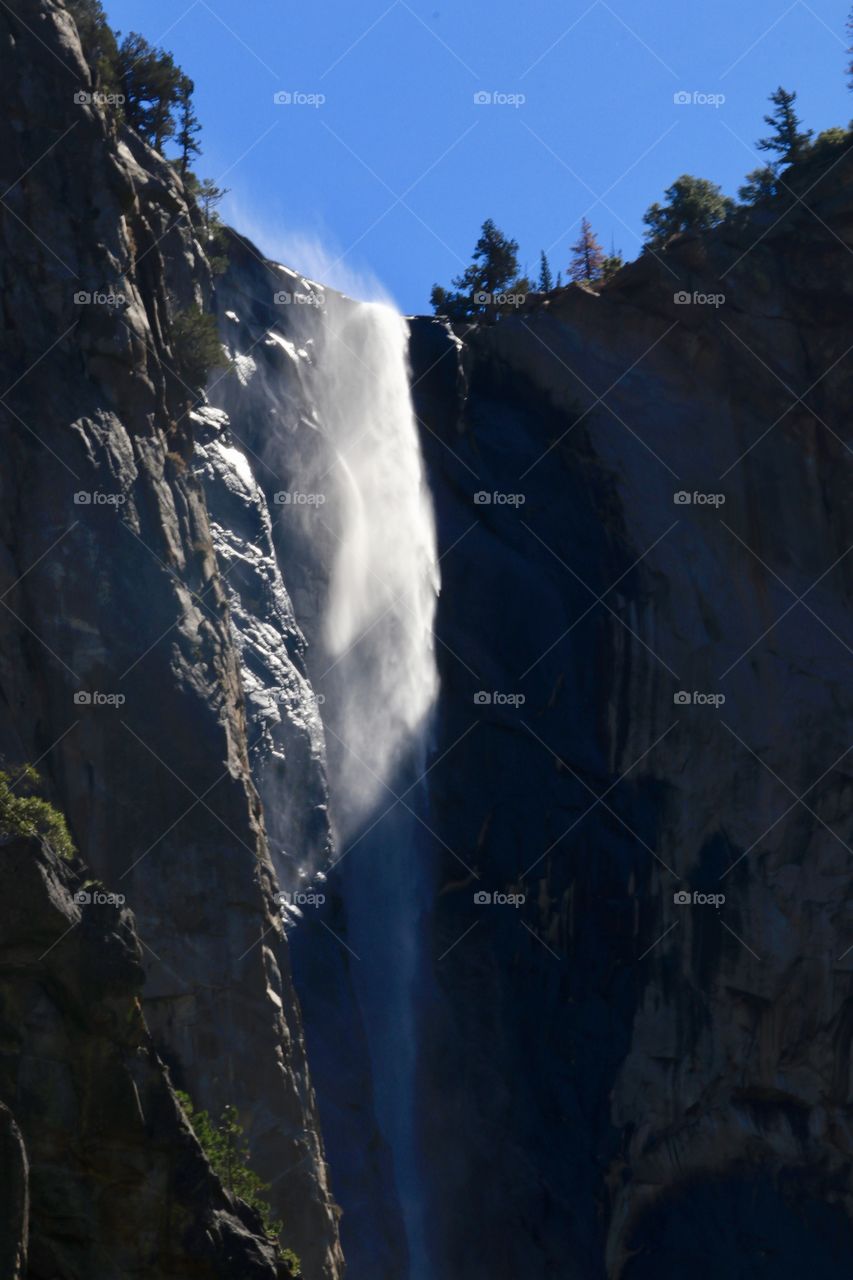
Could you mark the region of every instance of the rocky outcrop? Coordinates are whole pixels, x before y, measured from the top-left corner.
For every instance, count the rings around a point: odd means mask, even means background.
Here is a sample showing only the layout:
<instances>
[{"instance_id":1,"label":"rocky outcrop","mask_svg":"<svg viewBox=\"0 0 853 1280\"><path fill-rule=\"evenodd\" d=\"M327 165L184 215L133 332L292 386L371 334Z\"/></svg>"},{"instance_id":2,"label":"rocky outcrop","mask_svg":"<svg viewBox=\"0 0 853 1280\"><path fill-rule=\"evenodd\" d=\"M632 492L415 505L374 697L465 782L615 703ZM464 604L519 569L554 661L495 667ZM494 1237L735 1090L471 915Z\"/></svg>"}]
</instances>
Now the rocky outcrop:
<instances>
[{"instance_id":1,"label":"rocky outcrop","mask_svg":"<svg viewBox=\"0 0 853 1280\"><path fill-rule=\"evenodd\" d=\"M1 350L0 560L3 581L0 626L0 753L14 762L37 761L94 873L134 911L146 974L143 999L151 1036L178 1084L214 1115L233 1102L248 1129L255 1169L273 1184L271 1195L309 1280L335 1280L343 1266L302 1032L257 791L252 781L240 660L201 485L188 466L192 450L191 400L171 338L174 315L206 299L211 281L187 200L171 166L109 120L98 103L78 100L92 85L70 17L59 0L13 1L0 11L0 40L8 65L0 140Z\"/></svg>"},{"instance_id":2,"label":"rocky outcrop","mask_svg":"<svg viewBox=\"0 0 853 1280\"><path fill-rule=\"evenodd\" d=\"M413 322L413 379L439 518L443 587L439 624L443 675L438 763L430 775L433 829L441 840L433 958L442 995L425 1040L424 1107L435 1191L430 1212L440 1273L470 1277L644 1277L842 1275L851 1244L851 989L850 666L851 509L849 487L851 370L847 326L852 291L853 174L846 156L786 211L778 206L634 263L599 294L570 288L548 305L456 337L438 321ZM523 896L523 905L475 901L481 893Z\"/></svg>"},{"instance_id":3,"label":"rocky outcrop","mask_svg":"<svg viewBox=\"0 0 853 1280\"><path fill-rule=\"evenodd\" d=\"M0 847L0 885L6 905L0 959L0 1092L8 1104L2 1111L3 1277L67 1278L155 1276L286 1280L291 1268L276 1256L253 1209L228 1197L212 1172L182 1112L146 1028L139 996L143 984L142 952L130 913L100 886L80 877L34 839L16 839Z\"/></svg>"}]
</instances>

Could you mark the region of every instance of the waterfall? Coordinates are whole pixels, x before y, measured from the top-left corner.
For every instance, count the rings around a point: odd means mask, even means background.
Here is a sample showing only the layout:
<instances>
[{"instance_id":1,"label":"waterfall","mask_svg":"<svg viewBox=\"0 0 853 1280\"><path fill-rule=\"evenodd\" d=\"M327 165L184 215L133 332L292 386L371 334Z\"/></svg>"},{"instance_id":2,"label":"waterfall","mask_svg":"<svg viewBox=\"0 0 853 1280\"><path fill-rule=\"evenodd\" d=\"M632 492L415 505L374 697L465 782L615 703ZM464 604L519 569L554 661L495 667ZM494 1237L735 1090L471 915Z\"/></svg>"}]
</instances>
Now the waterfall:
<instances>
[{"instance_id":1,"label":"waterfall","mask_svg":"<svg viewBox=\"0 0 853 1280\"><path fill-rule=\"evenodd\" d=\"M353 303L330 296L316 399L318 413L331 445L332 457L317 483L326 489L328 519L335 541L322 638L329 665L323 676L335 693L327 692L330 730L338 738L337 775L333 780L335 815L341 841L345 844L366 820L393 801L390 791L408 755L423 757L425 728L438 688L432 629L439 583L434 520L425 480L410 393L407 359L408 329L404 319L385 304Z\"/></svg>"},{"instance_id":2,"label":"waterfall","mask_svg":"<svg viewBox=\"0 0 853 1280\"><path fill-rule=\"evenodd\" d=\"M424 927L429 899L428 850L419 821L430 719L438 685L432 628L439 584L434 516L425 478L410 391L407 323L391 307L326 295L323 314L305 314L302 351L310 350L309 399L313 409L307 448L304 429L291 472L307 490L300 519L316 555L319 542L328 580L316 603L311 664L312 681L322 698L329 764L330 804L339 848L330 878L337 880L345 907L350 967L368 1044L377 1120L390 1150L410 1260L409 1280L429 1280L425 1233L423 1173L417 1151L418 1010L422 1007Z\"/></svg>"}]
</instances>

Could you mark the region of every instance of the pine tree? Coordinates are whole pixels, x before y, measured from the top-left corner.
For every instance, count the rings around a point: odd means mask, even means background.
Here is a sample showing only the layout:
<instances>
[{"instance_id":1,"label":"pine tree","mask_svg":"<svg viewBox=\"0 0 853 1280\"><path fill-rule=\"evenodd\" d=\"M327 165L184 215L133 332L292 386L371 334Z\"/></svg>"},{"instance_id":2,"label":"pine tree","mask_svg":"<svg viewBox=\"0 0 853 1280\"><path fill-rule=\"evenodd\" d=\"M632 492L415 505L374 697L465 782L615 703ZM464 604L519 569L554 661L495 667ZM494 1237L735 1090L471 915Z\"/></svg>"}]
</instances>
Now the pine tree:
<instances>
[{"instance_id":1,"label":"pine tree","mask_svg":"<svg viewBox=\"0 0 853 1280\"><path fill-rule=\"evenodd\" d=\"M455 292L448 291L438 284L431 291L431 302L437 314L443 314L454 320L463 320L485 313L491 316L496 314L495 295L507 290L508 286L518 278L518 243L505 236L491 218L482 223L481 233L474 250L472 264L463 273L452 280Z\"/></svg>"},{"instance_id":2,"label":"pine tree","mask_svg":"<svg viewBox=\"0 0 853 1280\"><path fill-rule=\"evenodd\" d=\"M581 222L581 233L579 239L571 248L572 256L568 269L570 277L575 283L590 283L600 279L605 258L604 252L593 231L590 221L584 217Z\"/></svg>"},{"instance_id":3,"label":"pine tree","mask_svg":"<svg viewBox=\"0 0 853 1280\"><path fill-rule=\"evenodd\" d=\"M709 230L718 225L730 214L734 207L734 202L723 194L721 188L708 180L682 174L665 192L667 205L654 203L642 218L648 229L646 235L650 248L661 248L674 235L686 232L701 232Z\"/></svg>"},{"instance_id":4,"label":"pine tree","mask_svg":"<svg viewBox=\"0 0 853 1280\"><path fill-rule=\"evenodd\" d=\"M220 225L216 209L230 190L226 188L219 188L213 179L207 178L192 184L193 193L202 207L205 231L208 238L217 230Z\"/></svg>"},{"instance_id":5,"label":"pine tree","mask_svg":"<svg viewBox=\"0 0 853 1280\"><path fill-rule=\"evenodd\" d=\"M182 179L186 177L191 157L200 155L201 151L197 138L202 128L195 112L193 102L194 82L183 74L177 91L178 126L175 141L181 152L178 167Z\"/></svg>"},{"instance_id":6,"label":"pine tree","mask_svg":"<svg viewBox=\"0 0 853 1280\"><path fill-rule=\"evenodd\" d=\"M169 53L154 48L140 34L131 32L122 42L118 51L118 75L125 98L125 114L128 123L155 149L162 150L165 141L175 133L175 121L173 112L177 104L179 89L184 77Z\"/></svg>"},{"instance_id":7,"label":"pine tree","mask_svg":"<svg viewBox=\"0 0 853 1280\"><path fill-rule=\"evenodd\" d=\"M473 263L465 272L452 281L455 288L474 297L485 294L491 297L505 289L518 273L518 243L505 236L497 227L492 219L488 219L482 224L481 233L473 253ZM479 306L490 306L492 303L478 303Z\"/></svg>"},{"instance_id":8,"label":"pine tree","mask_svg":"<svg viewBox=\"0 0 853 1280\"><path fill-rule=\"evenodd\" d=\"M770 97L770 101L776 108L773 114L764 116L765 121L774 131L771 135L758 141L757 145L760 150L777 153L776 165L786 165L792 163L801 157L811 142L812 131L803 131L794 106L797 96L796 92L789 92L780 86Z\"/></svg>"},{"instance_id":9,"label":"pine tree","mask_svg":"<svg viewBox=\"0 0 853 1280\"><path fill-rule=\"evenodd\" d=\"M539 291L543 293L550 293L553 289L553 277L546 253L542 250L540 256L540 271L538 285Z\"/></svg>"}]
</instances>

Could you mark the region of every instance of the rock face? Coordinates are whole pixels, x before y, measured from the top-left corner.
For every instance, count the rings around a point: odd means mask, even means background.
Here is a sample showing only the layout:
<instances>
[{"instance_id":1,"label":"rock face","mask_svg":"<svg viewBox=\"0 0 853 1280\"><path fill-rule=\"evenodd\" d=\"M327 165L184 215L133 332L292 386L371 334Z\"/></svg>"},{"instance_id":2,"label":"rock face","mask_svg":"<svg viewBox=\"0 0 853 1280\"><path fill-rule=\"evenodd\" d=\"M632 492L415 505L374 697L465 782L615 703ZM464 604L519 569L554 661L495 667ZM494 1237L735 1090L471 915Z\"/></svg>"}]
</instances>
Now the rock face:
<instances>
[{"instance_id":1,"label":"rock face","mask_svg":"<svg viewBox=\"0 0 853 1280\"><path fill-rule=\"evenodd\" d=\"M309 1279L335 1280L343 1268L302 1030L257 791L252 783L240 657L201 485L190 469L193 433L177 354L169 344L174 314L206 299L211 279L180 184L169 165L126 131L116 137L98 105L74 100L92 86L73 25L61 2L15 0L0 13L7 104L0 127L2 288L0 540L3 586L0 634L0 753L10 762L37 761L93 872L134 911L142 953L145 1012L154 1042L179 1086L215 1115L232 1102L248 1128L254 1166L272 1185L272 1198ZM321 779L290 828L320 827ZM318 749L316 726L306 723L297 734L292 763ZM299 682L292 663L280 672L291 695Z\"/></svg>"},{"instance_id":2,"label":"rock face","mask_svg":"<svg viewBox=\"0 0 853 1280\"><path fill-rule=\"evenodd\" d=\"M98 899L109 895L85 883L36 840L17 839L0 847L0 885L5 905L0 964L0 1090L12 1109L1 1113L0 1164L3 1174L3 1227L0 1245L4 1277L120 1278L145 1275L283 1280L291 1273L262 1236L255 1212L228 1197L213 1175L181 1111L145 1025L139 995L143 984L142 952L129 911Z\"/></svg>"},{"instance_id":3,"label":"rock face","mask_svg":"<svg viewBox=\"0 0 853 1280\"><path fill-rule=\"evenodd\" d=\"M439 320L413 322L413 380L438 510L443 583L439 628L443 673L438 764L430 775L433 829L441 840L432 962L442 993L425 1038L423 1094L432 1176L437 1273L480 1277L643 1278L844 1274L853 1241L851 1090L851 868L850 427L843 410L853 390L849 349L853 176L847 157L780 221L777 209L638 261L598 295L571 288L551 304L455 338ZM523 905L476 904L475 892L524 896ZM722 293L721 305L691 299Z\"/></svg>"}]
</instances>

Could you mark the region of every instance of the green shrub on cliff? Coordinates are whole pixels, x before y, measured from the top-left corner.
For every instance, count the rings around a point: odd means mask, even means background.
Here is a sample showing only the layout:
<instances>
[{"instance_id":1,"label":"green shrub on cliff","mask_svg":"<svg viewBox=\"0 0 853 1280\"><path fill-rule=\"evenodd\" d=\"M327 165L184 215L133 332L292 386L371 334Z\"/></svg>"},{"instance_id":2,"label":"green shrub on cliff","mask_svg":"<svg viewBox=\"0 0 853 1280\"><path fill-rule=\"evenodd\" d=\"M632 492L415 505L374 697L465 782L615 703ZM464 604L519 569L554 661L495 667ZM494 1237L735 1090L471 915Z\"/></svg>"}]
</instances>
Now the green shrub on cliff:
<instances>
[{"instance_id":1,"label":"green shrub on cliff","mask_svg":"<svg viewBox=\"0 0 853 1280\"><path fill-rule=\"evenodd\" d=\"M171 342L177 374L187 386L197 391L203 388L211 371L215 368L227 366L228 362L223 352L218 334L215 318L195 305L186 310L177 313L172 320Z\"/></svg>"},{"instance_id":2,"label":"green shrub on cliff","mask_svg":"<svg viewBox=\"0 0 853 1280\"><path fill-rule=\"evenodd\" d=\"M272 1210L265 1196L270 1188L248 1166L249 1153L242 1126L238 1122L236 1108L230 1105L225 1107L219 1122L215 1123L208 1112L196 1110L189 1095L183 1091L176 1091L178 1099L213 1170L229 1193L239 1198L251 1206L260 1214L267 1236L278 1241L283 1228L281 1222L274 1219ZM301 1277L300 1262L292 1250L283 1249L282 1253L294 1278Z\"/></svg>"},{"instance_id":3,"label":"green shrub on cliff","mask_svg":"<svg viewBox=\"0 0 853 1280\"><path fill-rule=\"evenodd\" d=\"M4 771L0 771L0 835L5 837L18 836L40 837L55 853L64 858L71 859L76 852L64 817L53 805L39 797L28 793L40 785L41 780L36 770L27 764L13 776Z\"/></svg>"}]
</instances>

